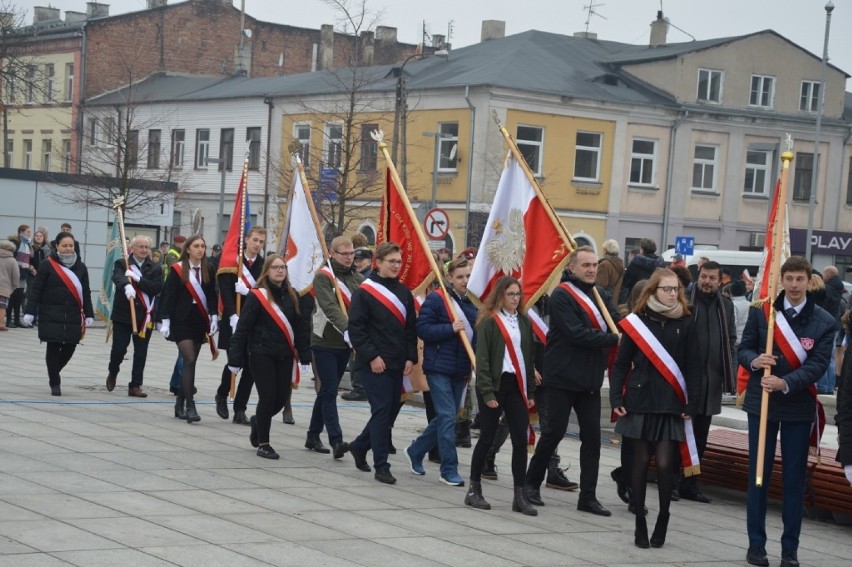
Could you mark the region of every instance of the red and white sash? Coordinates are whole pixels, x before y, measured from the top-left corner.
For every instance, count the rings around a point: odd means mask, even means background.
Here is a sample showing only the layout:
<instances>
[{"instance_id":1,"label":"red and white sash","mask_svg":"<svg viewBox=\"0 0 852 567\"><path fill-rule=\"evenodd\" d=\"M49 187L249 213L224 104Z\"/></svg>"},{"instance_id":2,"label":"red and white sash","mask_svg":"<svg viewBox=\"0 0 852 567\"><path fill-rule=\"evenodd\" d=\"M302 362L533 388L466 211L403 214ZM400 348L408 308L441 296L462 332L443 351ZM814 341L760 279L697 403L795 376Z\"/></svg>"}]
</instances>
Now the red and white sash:
<instances>
[{"instance_id":1,"label":"red and white sash","mask_svg":"<svg viewBox=\"0 0 852 567\"><path fill-rule=\"evenodd\" d=\"M348 309L351 305L352 293L342 281L334 275L332 271L326 266L322 266L318 271L328 277L332 282L340 291L343 301Z\"/></svg>"},{"instance_id":2,"label":"red and white sash","mask_svg":"<svg viewBox=\"0 0 852 567\"><path fill-rule=\"evenodd\" d=\"M584 310L594 326L601 331L606 332L607 328L606 322L597 305L593 302L591 298L571 282L562 282L559 286L570 294L578 303L583 310Z\"/></svg>"},{"instance_id":3,"label":"red and white sash","mask_svg":"<svg viewBox=\"0 0 852 567\"><path fill-rule=\"evenodd\" d=\"M300 382L300 367L298 354L295 345L295 337L293 327L277 303L268 300L266 289L252 289L252 292L256 297L264 308L266 312L278 326L284 336L293 356L293 367L291 377L292 384L298 386Z\"/></svg>"},{"instance_id":4,"label":"red and white sash","mask_svg":"<svg viewBox=\"0 0 852 567\"><path fill-rule=\"evenodd\" d=\"M241 277L243 281L247 288L251 289L256 285L256 281L250 270L249 266L247 264L245 260L242 264L242 272Z\"/></svg>"},{"instance_id":5,"label":"red and white sash","mask_svg":"<svg viewBox=\"0 0 852 567\"><path fill-rule=\"evenodd\" d=\"M401 325L405 326L407 314L407 310L405 306L399 298L384 286L372 280L368 279L362 283L361 288L373 297L391 312Z\"/></svg>"},{"instance_id":6,"label":"red and white sash","mask_svg":"<svg viewBox=\"0 0 852 567\"><path fill-rule=\"evenodd\" d=\"M140 336L144 337L146 330L152 328L153 325L152 320L153 300L149 295L142 291L137 282L131 280L131 285L135 291L137 300L140 302L145 310L145 316L137 331ZM130 264L129 269L141 279L142 275L141 269L136 264Z\"/></svg>"},{"instance_id":7,"label":"red and white sash","mask_svg":"<svg viewBox=\"0 0 852 567\"><path fill-rule=\"evenodd\" d=\"M200 280L195 276L194 271L191 266L188 278L184 285L200 312L205 323L207 341L209 344L213 360L217 360L218 354L213 338L210 334L210 317L207 308L207 299ZM178 277L182 279L183 268L181 262L177 262L170 267L177 273Z\"/></svg>"},{"instance_id":8,"label":"red and white sash","mask_svg":"<svg viewBox=\"0 0 852 567\"><path fill-rule=\"evenodd\" d=\"M48 257L50 262L55 271L75 300L78 306L80 313L82 334L81 339L85 334L85 318L83 294L83 290L82 285L77 275L71 270L55 260L53 257Z\"/></svg>"},{"instance_id":9,"label":"red and white sash","mask_svg":"<svg viewBox=\"0 0 852 567\"><path fill-rule=\"evenodd\" d=\"M520 391L525 403L527 402L527 383L526 368L523 364L523 356L520 343L514 342L508 330L508 318L501 312L495 314L494 319L506 345ZM503 369L504 373L509 370Z\"/></svg>"},{"instance_id":10,"label":"red and white sash","mask_svg":"<svg viewBox=\"0 0 852 567\"><path fill-rule=\"evenodd\" d=\"M682 405L687 406L688 394L684 376L672 357L637 314L632 313L618 323L666 381L674 390ZM687 418L684 422L686 440L680 444L680 449L684 473L684 477L701 473L697 447L695 439L692 421Z\"/></svg>"},{"instance_id":11,"label":"red and white sash","mask_svg":"<svg viewBox=\"0 0 852 567\"><path fill-rule=\"evenodd\" d=\"M543 344L547 345L547 334L549 331L549 327L535 309L530 308L527 312L527 314L531 319L533 331L538 339Z\"/></svg>"},{"instance_id":12,"label":"red and white sash","mask_svg":"<svg viewBox=\"0 0 852 567\"><path fill-rule=\"evenodd\" d=\"M451 322L458 320L462 321L464 325L464 331L469 341L472 342L474 335L474 331L461 306L456 297L451 294L445 294L443 288L439 288L434 291L441 297Z\"/></svg>"}]
</instances>

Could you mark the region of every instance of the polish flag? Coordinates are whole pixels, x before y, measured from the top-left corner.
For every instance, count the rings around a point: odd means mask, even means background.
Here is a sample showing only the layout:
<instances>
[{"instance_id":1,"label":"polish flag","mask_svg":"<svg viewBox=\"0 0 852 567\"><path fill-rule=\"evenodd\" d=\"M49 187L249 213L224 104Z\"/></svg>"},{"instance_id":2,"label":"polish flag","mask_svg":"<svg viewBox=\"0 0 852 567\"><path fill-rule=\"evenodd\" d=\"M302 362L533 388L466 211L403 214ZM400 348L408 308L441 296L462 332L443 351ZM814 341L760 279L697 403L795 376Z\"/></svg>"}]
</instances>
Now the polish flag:
<instances>
[{"instance_id":1,"label":"polish flag","mask_svg":"<svg viewBox=\"0 0 852 567\"><path fill-rule=\"evenodd\" d=\"M285 223L285 247L283 255L287 265L290 284L301 294L309 292L316 272L322 267L324 262L322 244L308 204L310 197L309 189L303 186L297 170L294 174L294 185Z\"/></svg>"},{"instance_id":2,"label":"polish flag","mask_svg":"<svg viewBox=\"0 0 852 567\"><path fill-rule=\"evenodd\" d=\"M778 219L783 217L782 247L778 252L777 266L782 265L791 255L788 214L786 203L779 203L780 187L780 178L776 185L768 220L763 255L754 283L753 300L763 300L768 298L769 292L769 280L768 276L770 268L776 260L774 257L776 253L773 249L773 232ZM776 298L769 298L771 302Z\"/></svg>"},{"instance_id":3,"label":"polish flag","mask_svg":"<svg viewBox=\"0 0 852 567\"><path fill-rule=\"evenodd\" d=\"M546 288L551 278L558 278L567 261L570 252L561 235L561 229L554 224L547 212L548 205L539 198L520 164L510 156L509 163L501 176L478 253L473 267L468 289L483 302L498 279L503 276L511 276L521 280L524 304L528 309Z\"/></svg>"},{"instance_id":4,"label":"polish flag","mask_svg":"<svg viewBox=\"0 0 852 567\"><path fill-rule=\"evenodd\" d=\"M238 274L240 248L245 249L245 236L251 227L249 199L246 193L245 198L245 211L242 211L244 195L247 190L247 161L241 176L234 207L227 234L223 243L217 274L228 273Z\"/></svg>"}]
</instances>

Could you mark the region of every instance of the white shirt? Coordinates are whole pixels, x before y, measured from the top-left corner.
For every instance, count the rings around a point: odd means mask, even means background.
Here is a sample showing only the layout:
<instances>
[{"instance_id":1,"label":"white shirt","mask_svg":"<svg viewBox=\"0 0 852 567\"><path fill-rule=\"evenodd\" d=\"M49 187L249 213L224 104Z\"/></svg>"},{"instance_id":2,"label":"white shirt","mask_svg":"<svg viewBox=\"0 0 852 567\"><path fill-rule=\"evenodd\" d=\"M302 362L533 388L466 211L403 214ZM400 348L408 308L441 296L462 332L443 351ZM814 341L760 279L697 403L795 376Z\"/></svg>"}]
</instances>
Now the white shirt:
<instances>
[{"instance_id":1,"label":"white shirt","mask_svg":"<svg viewBox=\"0 0 852 567\"><path fill-rule=\"evenodd\" d=\"M518 322L518 313L510 314L505 311L502 311L503 315L507 318L508 322L507 329L513 343L520 345L521 343L521 335ZM504 350L504 355L502 372L507 372L515 374L515 367L512 361L510 354L509 346L507 344ZM523 364L523 360L518 362Z\"/></svg>"}]
</instances>

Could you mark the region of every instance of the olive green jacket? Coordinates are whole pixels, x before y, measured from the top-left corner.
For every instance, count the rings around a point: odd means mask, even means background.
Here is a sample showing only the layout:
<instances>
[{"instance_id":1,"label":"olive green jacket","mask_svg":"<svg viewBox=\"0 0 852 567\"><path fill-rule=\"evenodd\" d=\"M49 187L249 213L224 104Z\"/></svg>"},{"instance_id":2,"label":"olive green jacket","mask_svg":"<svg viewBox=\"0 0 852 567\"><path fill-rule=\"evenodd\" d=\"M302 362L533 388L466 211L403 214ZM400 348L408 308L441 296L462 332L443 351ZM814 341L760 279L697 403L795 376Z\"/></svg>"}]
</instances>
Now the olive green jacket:
<instances>
[{"instance_id":1,"label":"olive green jacket","mask_svg":"<svg viewBox=\"0 0 852 567\"><path fill-rule=\"evenodd\" d=\"M498 326L493 317L488 317L480 323L477 332L476 357L476 393L485 402L496 400L496 392L500 390L501 376L503 372L514 372L513 368L504 369L503 366L506 344ZM532 326L529 317L521 314L518 319L521 335L521 349L523 357L522 364L526 366L526 379L527 396L528 400L533 400L535 389L534 348Z\"/></svg>"}]
</instances>

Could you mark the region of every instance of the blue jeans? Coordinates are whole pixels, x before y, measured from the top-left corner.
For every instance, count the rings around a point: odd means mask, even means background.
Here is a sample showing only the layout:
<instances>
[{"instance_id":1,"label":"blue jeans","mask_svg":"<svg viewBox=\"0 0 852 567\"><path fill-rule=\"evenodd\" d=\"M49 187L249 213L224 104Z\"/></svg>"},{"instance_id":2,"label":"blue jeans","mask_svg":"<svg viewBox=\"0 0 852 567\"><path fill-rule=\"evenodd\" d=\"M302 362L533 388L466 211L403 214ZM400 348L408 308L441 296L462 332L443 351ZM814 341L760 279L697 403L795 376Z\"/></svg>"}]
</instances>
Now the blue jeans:
<instances>
[{"instance_id":1,"label":"blue jeans","mask_svg":"<svg viewBox=\"0 0 852 567\"><path fill-rule=\"evenodd\" d=\"M748 414L749 431L749 480L747 496L747 528L750 548L765 548L766 536L765 523L768 493L775 456L777 436L780 428L781 438L783 496L782 514L783 528L781 540L782 552L797 551L803 514L803 503L811 422L801 421L768 421L765 458L763 474L763 486L759 488L755 486L755 471L759 433L759 416Z\"/></svg>"},{"instance_id":2,"label":"blue jeans","mask_svg":"<svg viewBox=\"0 0 852 567\"><path fill-rule=\"evenodd\" d=\"M398 411L402 389L403 374L401 370L393 371L387 371L377 374L368 369L357 371L367 394L371 412L371 417L358 437L350 443L350 448L356 451L365 452L372 449L374 466L376 470L389 469L388 458L391 419Z\"/></svg>"},{"instance_id":3,"label":"blue jeans","mask_svg":"<svg viewBox=\"0 0 852 567\"><path fill-rule=\"evenodd\" d=\"M170 388L175 388L180 389L181 387L183 370L184 364L184 360L182 355L179 351L178 354L170 381Z\"/></svg>"},{"instance_id":4,"label":"blue jeans","mask_svg":"<svg viewBox=\"0 0 852 567\"><path fill-rule=\"evenodd\" d=\"M314 367L319 386L313 409L308 432L308 438L319 438L325 426L327 430L329 443L333 446L343 441L342 431L340 426L336 402L339 384L348 364L351 350L347 348L343 349L336 349L312 347Z\"/></svg>"},{"instance_id":5,"label":"blue jeans","mask_svg":"<svg viewBox=\"0 0 852 567\"><path fill-rule=\"evenodd\" d=\"M409 453L414 460L419 461L437 444L441 458L440 472L442 477L447 478L458 475L458 460L455 443L455 433L456 417L461 398L467 384L465 380L453 380L449 376L433 373L426 376L436 415L434 419L430 421L419 437L413 441L409 449Z\"/></svg>"},{"instance_id":6,"label":"blue jeans","mask_svg":"<svg viewBox=\"0 0 852 567\"><path fill-rule=\"evenodd\" d=\"M833 394L836 384L836 367L834 353L832 350L828 367L824 375L817 381L816 386L818 393Z\"/></svg>"}]
</instances>

